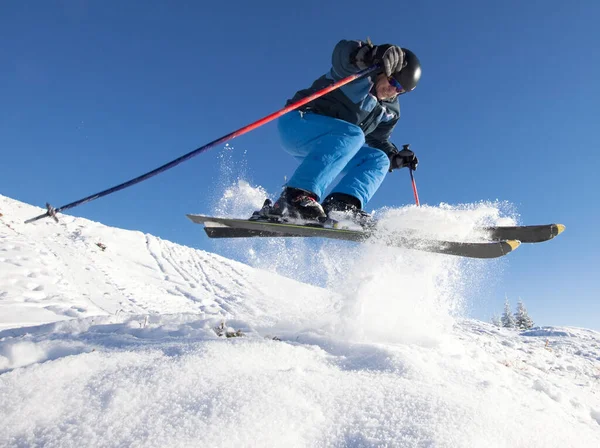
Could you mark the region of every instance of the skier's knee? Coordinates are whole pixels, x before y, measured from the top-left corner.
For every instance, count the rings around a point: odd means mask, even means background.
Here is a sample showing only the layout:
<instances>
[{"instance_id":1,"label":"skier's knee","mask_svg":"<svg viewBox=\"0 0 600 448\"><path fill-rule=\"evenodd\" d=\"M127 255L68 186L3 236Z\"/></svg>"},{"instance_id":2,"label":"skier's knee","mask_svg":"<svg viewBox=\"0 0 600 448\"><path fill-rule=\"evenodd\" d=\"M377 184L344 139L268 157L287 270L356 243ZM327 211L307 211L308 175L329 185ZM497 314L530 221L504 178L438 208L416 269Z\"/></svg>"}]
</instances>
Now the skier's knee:
<instances>
[{"instance_id":1,"label":"skier's knee","mask_svg":"<svg viewBox=\"0 0 600 448\"><path fill-rule=\"evenodd\" d=\"M390 165L390 160L387 154L380 150L378 150L373 154L374 164L375 166L379 171L387 173L389 171Z\"/></svg>"}]
</instances>

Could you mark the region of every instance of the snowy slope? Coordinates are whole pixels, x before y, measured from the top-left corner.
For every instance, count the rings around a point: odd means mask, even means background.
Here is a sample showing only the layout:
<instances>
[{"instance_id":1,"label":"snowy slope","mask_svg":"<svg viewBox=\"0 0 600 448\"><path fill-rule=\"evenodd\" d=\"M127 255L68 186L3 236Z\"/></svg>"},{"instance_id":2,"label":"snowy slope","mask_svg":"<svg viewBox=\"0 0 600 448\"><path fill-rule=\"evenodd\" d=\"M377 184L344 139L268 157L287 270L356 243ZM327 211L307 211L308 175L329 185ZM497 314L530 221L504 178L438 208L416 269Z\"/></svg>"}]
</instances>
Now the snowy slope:
<instances>
[{"instance_id":1,"label":"snowy slope","mask_svg":"<svg viewBox=\"0 0 600 448\"><path fill-rule=\"evenodd\" d=\"M273 322L282 318L286 313L290 316L306 315L307 319L322 312L319 299L326 291L312 288L216 255L167 242L153 236L109 227L83 219L62 215L59 225L48 219L27 225L22 224L24 219L40 213L39 209L0 196L0 233L2 244L0 251L0 288L3 308L0 325L4 327L19 326L100 315L139 314L201 313L207 316L230 318L242 314L253 318L253 323ZM104 252L96 243L107 246Z\"/></svg>"},{"instance_id":2,"label":"snowy slope","mask_svg":"<svg viewBox=\"0 0 600 448\"><path fill-rule=\"evenodd\" d=\"M422 290L387 291L391 287L365 266L355 272L347 290L317 288L212 254L174 244L149 235L107 227L84 219L63 216L59 225L49 220L23 226L23 220L40 213L40 209L0 196L0 373L0 446L275 446L526 447L600 447L600 333L572 328L539 328L519 334L476 321L453 317L447 286L459 271L455 260L435 255L411 256L412 271L397 274L400 281L430 269ZM403 252L378 252L379 256L402 262ZM244 336L227 338L221 333L238 331ZM402 298L417 293L420 303ZM358 257L356 247L348 256Z\"/></svg>"}]
</instances>

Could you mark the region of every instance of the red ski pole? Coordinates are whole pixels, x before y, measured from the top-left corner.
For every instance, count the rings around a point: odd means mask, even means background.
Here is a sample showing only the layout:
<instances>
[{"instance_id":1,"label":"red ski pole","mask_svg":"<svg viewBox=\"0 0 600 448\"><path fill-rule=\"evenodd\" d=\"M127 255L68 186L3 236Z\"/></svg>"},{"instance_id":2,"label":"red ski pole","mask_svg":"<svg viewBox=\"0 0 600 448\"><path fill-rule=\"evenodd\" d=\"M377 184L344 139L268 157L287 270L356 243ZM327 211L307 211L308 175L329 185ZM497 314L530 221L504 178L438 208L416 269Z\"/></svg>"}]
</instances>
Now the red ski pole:
<instances>
[{"instance_id":1,"label":"red ski pole","mask_svg":"<svg viewBox=\"0 0 600 448\"><path fill-rule=\"evenodd\" d=\"M136 184L165 171L217 145L249 132L332 91L368 74L380 67L378 65L374 65L338 81L333 84L318 91L313 94L287 106L280 110L262 118L244 127L213 141L151 171L123 183L57 208L52 207L49 203L46 204L47 212L43 214L25 221L25 223L30 223L46 217L52 217L57 220L56 214L60 212L94 200L121 190Z\"/></svg>"},{"instance_id":2,"label":"red ski pole","mask_svg":"<svg viewBox=\"0 0 600 448\"><path fill-rule=\"evenodd\" d=\"M417 207L418 206L420 206L420 203L416 185L412 169L409 169L412 185L414 195Z\"/></svg>"}]
</instances>

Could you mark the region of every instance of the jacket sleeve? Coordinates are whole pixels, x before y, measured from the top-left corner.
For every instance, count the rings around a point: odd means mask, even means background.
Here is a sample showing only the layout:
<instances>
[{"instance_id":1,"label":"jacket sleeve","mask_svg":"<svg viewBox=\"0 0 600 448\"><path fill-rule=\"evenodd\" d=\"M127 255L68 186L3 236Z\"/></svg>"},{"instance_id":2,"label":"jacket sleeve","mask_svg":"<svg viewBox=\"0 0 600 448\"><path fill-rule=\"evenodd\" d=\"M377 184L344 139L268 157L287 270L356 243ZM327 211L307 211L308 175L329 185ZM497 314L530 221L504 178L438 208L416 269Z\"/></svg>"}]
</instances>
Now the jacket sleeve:
<instances>
[{"instance_id":1,"label":"jacket sleeve","mask_svg":"<svg viewBox=\"0 0 600 448\"><path fill-rule=\"evenodd\" d=\"M356 53L357 50L366 44L361 41L340 40L335 47L332 54L332 73L341 79L350 75L358 72L359 68L352 62L352 55Z\"/></svg>"},{"instance_id":2,"label":"jacket sleeve","mask_svg":"<svg viewBox=\"0 0 600 448\"><path fill-rule=\"evenodd\" d=\"M373 131L366 136L365 141L368 146L379 149L385 152L389 157L398 151L397 147L388 140L398 120L397 118L391 121L382 123Z\"/></svg>"},{"instance_id":3,"label":"jacket sleeve","mask_svg":"<svg viewBox=\"0 0 600 448\"><path fill-rule=\"evenodd\" d=\"M352 62L353 56L357 50L363 46L368 44L361 41L357 41L341 40L335 47L332 54L332 66L328 77L336 81L338 81L346 77L356 73L361 70ZM366 76L357 80L340 88L340 89L353 103L358 104L362 103L368 95L373 85L370 77Z\"/></svg>"}]
</instances>

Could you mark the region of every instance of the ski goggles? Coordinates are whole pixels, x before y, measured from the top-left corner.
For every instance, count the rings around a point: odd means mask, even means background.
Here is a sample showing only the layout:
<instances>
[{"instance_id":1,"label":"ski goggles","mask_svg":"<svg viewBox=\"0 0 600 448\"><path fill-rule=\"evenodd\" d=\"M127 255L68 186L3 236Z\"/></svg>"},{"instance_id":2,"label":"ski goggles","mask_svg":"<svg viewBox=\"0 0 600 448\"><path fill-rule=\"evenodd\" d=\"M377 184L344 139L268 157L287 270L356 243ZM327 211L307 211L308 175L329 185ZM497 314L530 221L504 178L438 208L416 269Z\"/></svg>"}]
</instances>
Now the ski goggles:
<instances>
[{"instance_id":1,"label":"ski goggles","mask_svg":"<svg viewBox=\"0 0 600 448\"><path fill-rule=\"evenodd\" d=\"M401 84L392 76L390 76L389 78L388 76L388 81L391 86L395 88L397 93L400 94L404 92L406 92L405 91Z\"/></svg>"}]
</instances>

